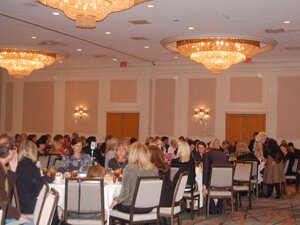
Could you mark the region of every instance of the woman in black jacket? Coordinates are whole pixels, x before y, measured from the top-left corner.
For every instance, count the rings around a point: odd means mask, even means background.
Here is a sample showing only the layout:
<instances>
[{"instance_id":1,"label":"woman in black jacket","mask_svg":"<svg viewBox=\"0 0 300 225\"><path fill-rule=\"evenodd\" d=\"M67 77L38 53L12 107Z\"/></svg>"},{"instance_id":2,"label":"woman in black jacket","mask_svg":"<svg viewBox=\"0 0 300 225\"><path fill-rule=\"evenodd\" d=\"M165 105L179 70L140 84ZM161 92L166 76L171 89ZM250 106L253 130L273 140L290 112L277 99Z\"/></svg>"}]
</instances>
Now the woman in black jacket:
<instances>
[{"instance_id":1,"label":"woman in black jacket","mask_svg":"<svg viewBox=\"0 0 300 225\"><path fill-rule=\"evenodd\" d=\"M18 166L16 171L17 175L17 184L16 182L19 197L20 205L20 209L21 213L28 214L33 214L37 198L45 180L52 181L54 180L50 177L44 176L46 177L41 177L40 169L36 165L38 151L36 146L33 142L29 141L21 142L18 153L19 161Z\"/></svg>"}]
</instances>

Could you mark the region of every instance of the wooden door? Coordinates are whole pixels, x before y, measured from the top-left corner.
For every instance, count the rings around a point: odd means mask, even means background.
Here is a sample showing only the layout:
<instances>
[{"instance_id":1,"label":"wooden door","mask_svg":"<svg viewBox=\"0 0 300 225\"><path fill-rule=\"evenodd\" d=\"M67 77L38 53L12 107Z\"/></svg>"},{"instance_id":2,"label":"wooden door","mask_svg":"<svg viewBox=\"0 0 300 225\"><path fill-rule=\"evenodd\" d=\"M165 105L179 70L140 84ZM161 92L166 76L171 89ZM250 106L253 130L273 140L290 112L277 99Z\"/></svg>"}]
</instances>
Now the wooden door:
<instances>
[{"instance_id":1,"label":"wooden door","mask_svg":"<svg viewBox=\"0 0 300 225\"><path fill-rule=\"evenodd\" d=\"M254 132L265 131L265 114L226 114L226 140L231 141L235 141L239 142L242 141L246 143L250 143L249 142L252 138Z\"/></svg>"},{"instance_id":2,"label":"wooden door","mask_svg":"<svg viewBox=\"0 0 300 225\"><path fill-rule=\"evenodd\" d=\"M115 136L119 138L126 137L134 137L138 139L139 137L139 113L107 113L107 127L106 131L107 135L111 135Z\"/></svg>"}]
</instances>

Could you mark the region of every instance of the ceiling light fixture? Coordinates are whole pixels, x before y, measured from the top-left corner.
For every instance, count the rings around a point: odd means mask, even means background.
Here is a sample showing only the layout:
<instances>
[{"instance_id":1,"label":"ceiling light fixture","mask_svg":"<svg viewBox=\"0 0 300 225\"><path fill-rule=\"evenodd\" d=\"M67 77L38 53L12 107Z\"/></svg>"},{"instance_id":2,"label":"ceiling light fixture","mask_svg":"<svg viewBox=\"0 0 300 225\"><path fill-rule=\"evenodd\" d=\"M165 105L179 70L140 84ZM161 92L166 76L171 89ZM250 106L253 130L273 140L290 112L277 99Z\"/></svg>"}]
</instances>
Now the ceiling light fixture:
<instances>
[{"instance_id":1,"label":"ceiling light fixture","mask_svg":"<svg viewBox=\"0 0 300 225\"><path fill-rule=\"evenodd\" d=\"M188 27L189 30L194 30L196 28L192 27Z\"/></svg>"},{"instance_id":2,"label":"ceiling light fixture","mask_svg":"<svg viewBox=\"0 0 300 225\"><path fill-rule=\"evenodd\" d=\"M110 13L122 11L126 10L144 1L145 0L88 0L90 1L84 0L39 0L42 4L64 11L65 15L71 19L76 20L76 27L81 28L96 28L96 21L100 21L105 19Z\"/></svg>"},{"instance_id":3,"label":"ceiling light fixture","mask_svg":"<svg viewBox=\"0 0 300 225\"><path fill-rule=\"evenodd\" d=\"M161 41L161 44L170 50L178 52L182 55L189 58L194 61L203 64L207 69L213 73L221 73L225 70L230 68L231 65L239 63L244 61L248 58L252 58L254 56L258 53L270 50L275 46L277 42L273 40L269 39L253 37L231 36L214 35L208 36L192 35L194 36L182 37L168 38Z\"/></svg>"},{"instance_id":4,"label":"ceiling light fixture","mask_svg":"<svg viewBox=\"0 0 300 225\"><path fill-rule=\"evenodd\" d=\"M35 70L43 68L54 63L56 58L56 54L44 51L36 50L9 48L0 48L0 67L6 68L11 76L18 78L22 78L27 75L31 74L33 70Z\"/></svg>"}]
</instances>

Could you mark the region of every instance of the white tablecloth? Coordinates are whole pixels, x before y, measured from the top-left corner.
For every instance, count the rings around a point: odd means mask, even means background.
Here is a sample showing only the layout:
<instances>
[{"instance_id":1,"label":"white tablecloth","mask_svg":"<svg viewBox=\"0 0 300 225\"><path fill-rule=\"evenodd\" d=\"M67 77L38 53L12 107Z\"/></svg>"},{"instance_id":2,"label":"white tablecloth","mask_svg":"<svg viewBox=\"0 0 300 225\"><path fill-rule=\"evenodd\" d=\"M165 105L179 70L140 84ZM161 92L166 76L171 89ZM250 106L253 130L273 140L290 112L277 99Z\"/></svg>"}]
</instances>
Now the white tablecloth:
<instances>
[{"instance_id":1,"label":"white tablecloth","mask_svg":"<svg viewBox=\"0 0 300 225\"><path fill-rule=\"evenodd\" d=\"M198 185L198 189L200 192L200 208L203 207L203 200L202 189L203 177L203 173L202 168L198 167L195 168L196 172L196 181ZM197 204L196 202L195 205Z\"/></svg>"}]
</instances>

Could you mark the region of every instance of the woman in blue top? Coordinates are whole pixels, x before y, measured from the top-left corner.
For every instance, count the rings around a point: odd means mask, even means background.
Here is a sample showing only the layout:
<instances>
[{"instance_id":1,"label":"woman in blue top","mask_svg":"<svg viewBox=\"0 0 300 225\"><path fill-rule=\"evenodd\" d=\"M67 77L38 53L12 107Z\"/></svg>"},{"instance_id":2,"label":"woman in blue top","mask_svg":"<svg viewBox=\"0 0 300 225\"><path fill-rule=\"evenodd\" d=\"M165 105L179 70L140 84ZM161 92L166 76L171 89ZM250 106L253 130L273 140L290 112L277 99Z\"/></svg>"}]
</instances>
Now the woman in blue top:
<instances>
[{"instance_id":1,"label":"woman in blue top","mask_svg":"<svg viewBox=\"0 0 300 225\"><path fill-rule=\"evenodd\" d=\"M82 150L82 142L80 138L76 138L76 137L72 139L71 143L71 147L69 150L69 155L63 157L62 161L63 165L63 167L58 169L62 172L68 171L77 170L83 170L87 171L89 166L93 165L92 164L91 157L87 154L81 152Z\"/></svg>"}]
</instances>

